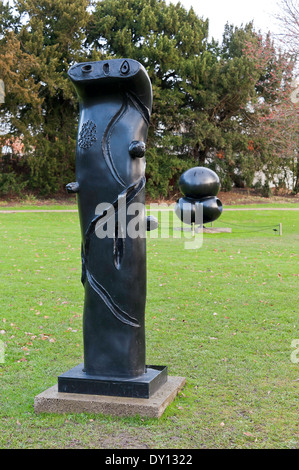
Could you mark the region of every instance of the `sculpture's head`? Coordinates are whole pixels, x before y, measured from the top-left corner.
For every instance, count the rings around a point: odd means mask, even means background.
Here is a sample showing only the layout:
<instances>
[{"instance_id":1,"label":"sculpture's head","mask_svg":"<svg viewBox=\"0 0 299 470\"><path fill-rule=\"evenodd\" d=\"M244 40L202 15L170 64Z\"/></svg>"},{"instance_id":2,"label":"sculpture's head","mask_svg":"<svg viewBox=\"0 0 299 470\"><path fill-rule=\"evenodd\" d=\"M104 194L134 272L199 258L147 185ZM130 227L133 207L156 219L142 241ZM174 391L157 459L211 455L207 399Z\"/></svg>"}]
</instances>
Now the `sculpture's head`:
<instances>
[{"instance_id":1,"label":"sculpture's head","mask_svg":"<svg viewBox=\"0 0 299 470\"><path fill-rule=\"evenodd\" d=\"M69 69L68 74L74 84L80 100L89 97L95 97L99 92L104 93L108 91L128 90L137 95L140 100L151 110L152 102L152 90L150 81L147 73L144 67L138 62L132 59L112 59L109 60L79 63L74 65Z\"/></svg>"}]
</instances>

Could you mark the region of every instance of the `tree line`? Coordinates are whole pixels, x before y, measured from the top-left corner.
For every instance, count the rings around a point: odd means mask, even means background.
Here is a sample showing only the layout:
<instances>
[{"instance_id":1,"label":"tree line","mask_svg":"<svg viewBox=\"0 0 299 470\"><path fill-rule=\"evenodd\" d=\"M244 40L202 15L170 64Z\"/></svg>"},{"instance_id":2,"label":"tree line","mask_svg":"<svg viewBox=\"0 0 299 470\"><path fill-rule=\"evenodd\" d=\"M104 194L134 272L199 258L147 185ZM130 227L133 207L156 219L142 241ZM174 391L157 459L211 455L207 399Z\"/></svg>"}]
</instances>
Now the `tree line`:
<instances>
[{"instance_id":1,"label":"tree line","mask_svg":"<svg viewBox=\"0 0 299 470\"><path fill-rule=\"evenodd\" d=\"M66 184L74 179L78 110L77 97L66 73L72 64L79 62L125 57L135 59L144 65L152 82L154 102L147 144L146 188L150 197L168 197L176 187L180 173L193 166L206 166L218 172L224 191L234 187L252 187L256 173L262 171L265 177L265 189L273 180L278 185L284 185L288 174L292 175L292 190L299 193L298 128L298 106L291 98L293 89L295 61L294 55L278 49L269 34L264 36L255 30L253 22L239 27L226 24L221 44L208 36L209 21L196 15L193 9L186 10L181 4L167 3L163 0L105 0L93 2L86 0L15 0L12 5L0 0L0 77L5 85L5 102L0 104L0 149L2 146L0 185L0 193L31 191L43 196L58 194Z\"/></svg>"}]
</instances>

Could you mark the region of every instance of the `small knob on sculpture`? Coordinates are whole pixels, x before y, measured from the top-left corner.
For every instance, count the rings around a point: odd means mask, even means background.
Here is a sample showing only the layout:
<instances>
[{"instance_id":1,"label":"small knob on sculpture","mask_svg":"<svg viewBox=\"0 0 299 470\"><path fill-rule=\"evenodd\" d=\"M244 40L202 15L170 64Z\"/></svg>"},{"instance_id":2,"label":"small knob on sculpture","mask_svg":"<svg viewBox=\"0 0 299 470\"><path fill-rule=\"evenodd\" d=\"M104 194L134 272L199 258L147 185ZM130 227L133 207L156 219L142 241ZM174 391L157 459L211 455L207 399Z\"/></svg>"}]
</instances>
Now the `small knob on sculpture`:
<instances>
[{"instance_id":1,"label":"small knob on sculpture","mask_svg":"<svg viewBox=\"0 0 299 470\"><path fill-rule=\"evenodd\" d=\"M136 157L139 158L143 158L145 154L146 147L144 142L140 141L132 141L129 147L129 151L130 155L134 158Z\"/></svg>"},{"instance_id":2,"label":"small knob on sculpture","mask_svg":"<svg viewBox=\"0 0 299 470\"><path fill-rule=\"evenodd\" d=\"M157 229L159 225L158 220L157 218L151 215L147 216L147 223L146 230L149 231Z\"/></svg>"},{"instance_id":3,"label":"small knob on sculpture","mask_svg":"<svg viewBox=\"0 0 299 470\"><path fill-rule=\"evenodd\" d=\"M79 183L77 182L72 182L66 185L66 189L68 193L77 193L79 190Z\"/></svg>"}]
</instances>

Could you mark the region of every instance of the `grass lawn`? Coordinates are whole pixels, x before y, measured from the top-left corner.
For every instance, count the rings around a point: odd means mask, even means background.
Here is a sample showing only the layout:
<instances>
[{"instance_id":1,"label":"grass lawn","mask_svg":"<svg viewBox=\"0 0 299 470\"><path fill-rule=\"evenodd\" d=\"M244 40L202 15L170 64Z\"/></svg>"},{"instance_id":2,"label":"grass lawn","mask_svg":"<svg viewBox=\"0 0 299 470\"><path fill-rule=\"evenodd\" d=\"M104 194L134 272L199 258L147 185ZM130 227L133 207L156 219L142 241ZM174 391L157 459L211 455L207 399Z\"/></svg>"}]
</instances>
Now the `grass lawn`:
<instances>
[{"instance_id":1,"label":"grass lawn","mask_svg":"<svg viewBox=\"0 0 299 470\"><path fill-rule=\"evenodd\" d=\"M0 338L5 354L0 365L1 403L0 414L0 448L82 448L131 449L269 448L298 448L298 409L299 357L291 343L298 338L298 283L299 211L226 211L213 226L232 227L232 233L204 234L201 249L184 249L186 240L179 238L180 231L170 231L171 238L163 238L164 222L159 238L149 238L147 243L148 289L146 313L147 363L168 366L169 374L187 377L186 386L160 419L124 418L84 414L35 414L33 405L35 396L56 383L58 375L82 362L82 327L83 289L80 282L80 229L77 213L24 213L0 214L1 258L1 289ZM283 227L283 236L274 230L280 222Z\"/></svg>"}]
</instances>

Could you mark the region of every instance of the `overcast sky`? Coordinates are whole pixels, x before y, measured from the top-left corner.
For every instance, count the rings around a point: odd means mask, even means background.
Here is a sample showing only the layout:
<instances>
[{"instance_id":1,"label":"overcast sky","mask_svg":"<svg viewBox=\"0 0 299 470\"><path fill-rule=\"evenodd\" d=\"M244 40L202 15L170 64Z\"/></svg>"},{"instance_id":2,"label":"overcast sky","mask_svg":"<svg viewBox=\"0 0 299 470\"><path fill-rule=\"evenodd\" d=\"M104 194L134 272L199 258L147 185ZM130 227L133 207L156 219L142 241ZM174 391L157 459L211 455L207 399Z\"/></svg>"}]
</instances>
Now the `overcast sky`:
<instances>
[{"instance_id":1,"label":"overcast sky","mask_svg":"<svg viewBox=\"0 0 299 470\"><path fill-rule=\"evenodd\" d=\"M191 5L198 16L209 19L209 28L210 36L221 41L226 22L238 26L244 25L252 20L254 21L255 29L266 33L269 31L278 33L278 28L273 17L274 13L278 11L277 0L248 0L244 1L240 0L180 0L180 2L188 11ZM168 0L176 4L177 0Z\"/></svg>"}]
</instances>

